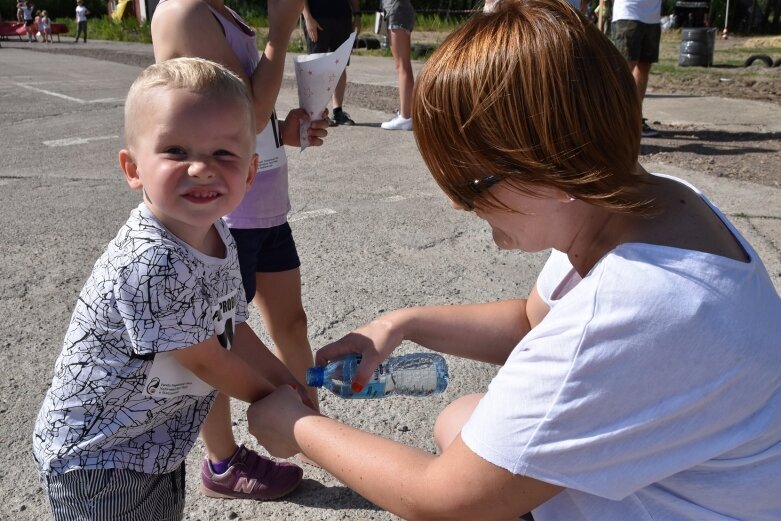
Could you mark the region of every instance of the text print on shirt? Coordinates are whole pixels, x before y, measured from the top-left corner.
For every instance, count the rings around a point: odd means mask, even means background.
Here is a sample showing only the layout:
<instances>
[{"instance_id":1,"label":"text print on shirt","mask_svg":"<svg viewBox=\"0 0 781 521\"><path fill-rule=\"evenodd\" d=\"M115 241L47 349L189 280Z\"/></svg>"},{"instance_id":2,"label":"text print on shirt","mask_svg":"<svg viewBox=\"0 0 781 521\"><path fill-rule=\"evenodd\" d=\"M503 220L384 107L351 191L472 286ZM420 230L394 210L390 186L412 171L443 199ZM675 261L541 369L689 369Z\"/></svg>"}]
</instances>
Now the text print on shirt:
<instances>
[{"instance_id":1,"label":"text print on shirt","mask_svg":"<svg viewBox=\"0 0 781 521\"><path fill-rule=\"evenodd\" d=\"M256 151L259 156L259 161L257 171L260 175L263 172L279 166L284 160L284 151L279 129L277 117L275 113L273 113L270 121L256 137Z\"/></svg>"},{"instance_id":2,"label":"text print on shirt","mask_svg":"<svg viewBox=\"0 0 781 521\"><path fill-rule=\"evenodd\" d=\"M144 396L159 398L168 398L185 395L198 396L206 396L215 390L212 386L203 381L177 361L171 352L165 352L156 354L143 389ZM239 299L238 291L234 291L220 298L218 302L212 306L212 318L215 332L221 345L227 349L231 348L235 322L235 310Z\"/></svg>"}]
</instances>

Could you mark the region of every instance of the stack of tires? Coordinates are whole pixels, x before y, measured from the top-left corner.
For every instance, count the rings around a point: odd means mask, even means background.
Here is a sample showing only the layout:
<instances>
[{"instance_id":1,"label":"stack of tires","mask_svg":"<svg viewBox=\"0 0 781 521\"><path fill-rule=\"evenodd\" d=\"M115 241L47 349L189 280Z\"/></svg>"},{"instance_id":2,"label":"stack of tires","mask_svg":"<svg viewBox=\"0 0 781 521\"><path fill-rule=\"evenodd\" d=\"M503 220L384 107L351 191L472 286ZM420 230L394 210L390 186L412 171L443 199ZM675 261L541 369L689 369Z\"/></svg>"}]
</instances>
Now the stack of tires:
<instances>
[{"instance_id":1,"label":"stack of tires","mask_svg":"<svg viewBox=\"0 0 781 521\"><path fill-rule=\"evenodd\" d=\"M713 60L717 28L684 28L681 33L682 37L680 46L679 61L679 66L695 66L708 67L713 64Z\"/></svg>"}]
</instances>

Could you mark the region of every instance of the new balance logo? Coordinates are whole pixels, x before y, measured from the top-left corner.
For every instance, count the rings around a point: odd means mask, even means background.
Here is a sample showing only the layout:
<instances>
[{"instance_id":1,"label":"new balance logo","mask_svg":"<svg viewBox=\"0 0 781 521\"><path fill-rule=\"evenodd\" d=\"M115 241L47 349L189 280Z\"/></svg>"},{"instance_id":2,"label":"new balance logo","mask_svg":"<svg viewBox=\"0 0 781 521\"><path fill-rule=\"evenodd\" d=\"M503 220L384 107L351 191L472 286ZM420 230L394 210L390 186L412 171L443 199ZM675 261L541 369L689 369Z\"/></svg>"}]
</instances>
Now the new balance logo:
<instances>
[{"instance_id":1,"label":"new balance logo","mask_svg":"<svg viewBox=\"0 0 781 521\"><path fill-rule=\"evenodd\" d=\"M241 492L246 494L250 494L252 493L256 483L256 479L248 479L242 475L238 479L234 487L234 492Z\"/></svg>"}]
</instances>

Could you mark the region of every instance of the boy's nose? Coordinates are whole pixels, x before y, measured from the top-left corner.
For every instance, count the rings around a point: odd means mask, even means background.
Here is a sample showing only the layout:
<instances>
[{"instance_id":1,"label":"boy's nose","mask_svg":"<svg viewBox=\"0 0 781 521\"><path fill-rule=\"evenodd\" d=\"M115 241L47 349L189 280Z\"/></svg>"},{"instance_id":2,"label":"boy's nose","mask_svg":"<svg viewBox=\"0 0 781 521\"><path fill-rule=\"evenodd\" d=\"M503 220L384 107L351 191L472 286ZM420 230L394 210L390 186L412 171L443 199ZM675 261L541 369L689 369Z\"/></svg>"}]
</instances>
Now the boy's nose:
<instances>
[{"instance_id":1,"label":"boy's nose","mask_svg":"<svg viewBox=\"0 0 781 521\"><path fill-rule=\"evenodd\" d=\"M188 168L188 175L192 177L206 178L210 178L214 177L213 171L205 161L192 161Z\"/></svg>"}]
</instances>

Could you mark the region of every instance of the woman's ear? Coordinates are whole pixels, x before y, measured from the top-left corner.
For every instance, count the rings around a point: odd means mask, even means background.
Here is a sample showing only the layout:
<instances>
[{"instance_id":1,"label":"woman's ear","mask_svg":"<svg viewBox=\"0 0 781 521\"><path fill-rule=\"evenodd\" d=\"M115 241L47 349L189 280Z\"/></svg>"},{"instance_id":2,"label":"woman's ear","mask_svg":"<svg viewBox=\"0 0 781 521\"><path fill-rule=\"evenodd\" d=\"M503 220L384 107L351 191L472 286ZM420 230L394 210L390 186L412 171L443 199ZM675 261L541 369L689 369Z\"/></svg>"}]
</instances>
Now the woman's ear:
<instances>
[{"instance_id":1,"label":"woman's ear","mask_svg":"<svg viewBox=\"0 0 781 521\"><path fill-rule=\"evenodd\" d=\"M122 149L119 153L119 161L121 168L130 187L135 190L143 189L143 184L138 174L137 167L130 151L126 149Z\"/></svg>"}]
</instances>

